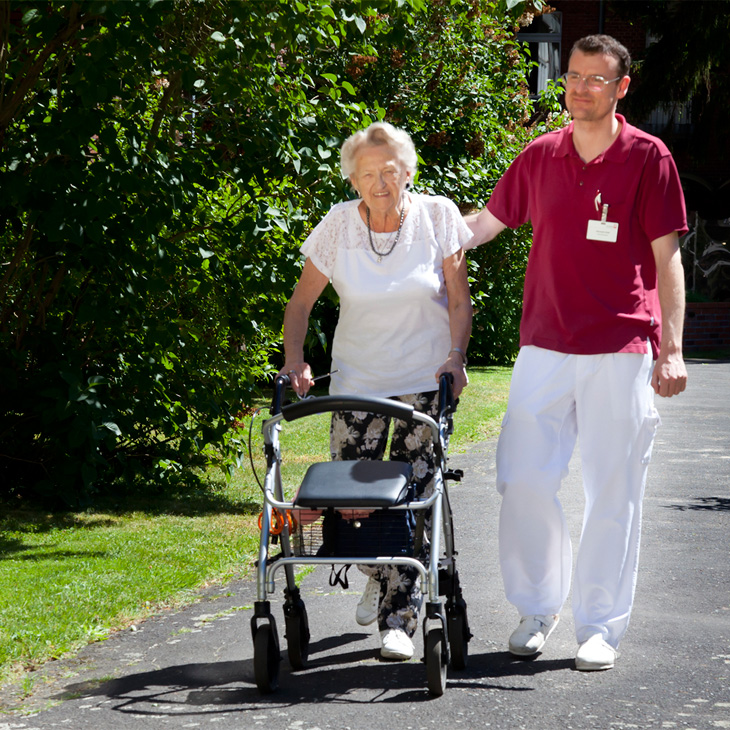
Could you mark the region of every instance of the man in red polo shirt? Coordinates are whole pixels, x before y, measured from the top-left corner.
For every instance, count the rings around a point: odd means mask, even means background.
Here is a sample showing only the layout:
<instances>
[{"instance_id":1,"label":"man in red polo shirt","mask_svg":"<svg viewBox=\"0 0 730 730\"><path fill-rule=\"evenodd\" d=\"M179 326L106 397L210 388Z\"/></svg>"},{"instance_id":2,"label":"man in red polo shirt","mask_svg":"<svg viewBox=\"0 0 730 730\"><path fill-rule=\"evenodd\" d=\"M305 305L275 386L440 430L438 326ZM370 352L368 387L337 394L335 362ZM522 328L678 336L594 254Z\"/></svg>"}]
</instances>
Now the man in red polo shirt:
<instances>
[{"instance_id":1,"label":"man in red polo shirt","mask_svg":"<svg viewBox=\"0 0 730 730\"><path fill-rule=\"evenodd\" d=\"M578 647L575 666L581 671L613 668L618 646L628 626L637 574L642 504L647 468L659 419L653 404L654 392L667 398L685 390L687 374L681 351L684 313L684 278L677 238L687 230L683 195L674 161L664 143L628 124L615 108L629 87L630 56L624 46L608 35L583 37L574 45L563 81L572 124L535 140L517 157L497 185L485 210L466 218L474 234L467 249L491 240L507 226L515 228L529 221L533 227L533 241L526 274L520 345L497 453L497 481L502 500L500 519L500 561L507 597L520 613L520 624L509 639L509 651L522 657L537 654L556 625L571 585L572 561L570 538L557 494L579 436L586 505L573 585L573 609Z\"/></svg>"}]
</instances>

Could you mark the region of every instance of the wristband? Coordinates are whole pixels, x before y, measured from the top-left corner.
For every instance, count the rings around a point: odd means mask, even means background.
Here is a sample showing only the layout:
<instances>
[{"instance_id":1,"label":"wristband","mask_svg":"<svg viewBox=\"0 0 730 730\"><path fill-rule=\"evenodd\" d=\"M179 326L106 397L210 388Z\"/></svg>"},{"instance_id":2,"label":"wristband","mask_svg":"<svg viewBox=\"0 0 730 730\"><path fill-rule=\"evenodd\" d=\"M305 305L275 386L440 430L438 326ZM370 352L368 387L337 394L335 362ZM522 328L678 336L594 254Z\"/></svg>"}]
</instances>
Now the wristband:
<instances>
[{"instance_id":1,"label":"wristband","mask_svg":"<svg viewBox=\"0 0 730 730\"><path fill-rule=\"evenodd\" d=\"M456 352L460 354L462 358L463 362L463 366L466 367L468 364L468 360L466 355L464 351L457 347L452 347L450 351L449 352L449 356L452 352Z\"/></svg>"}]
</instances>

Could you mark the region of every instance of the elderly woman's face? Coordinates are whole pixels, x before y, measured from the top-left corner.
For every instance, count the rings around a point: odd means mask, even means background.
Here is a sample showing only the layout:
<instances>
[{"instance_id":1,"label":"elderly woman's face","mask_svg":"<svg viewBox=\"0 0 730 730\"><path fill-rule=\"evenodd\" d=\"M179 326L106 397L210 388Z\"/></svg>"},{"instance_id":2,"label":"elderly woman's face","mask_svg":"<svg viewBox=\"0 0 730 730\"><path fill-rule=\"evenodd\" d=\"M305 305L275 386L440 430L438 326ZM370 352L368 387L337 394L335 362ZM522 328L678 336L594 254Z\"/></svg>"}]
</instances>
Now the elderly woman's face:
<instances>
[{"instance_id":1,"label":"elderly woman's face","mask_svg":"<svg viewBox=\"0 0 730 730\"><path fill-rule=\"evenodd\" d=\"M362 197L366 205L373 210L385 212L396 208L400 201L409 177L403 164L392 149L388 145L368 146L363 147L357 155L355 162L355 171L351 177L351 181Z\"/></svg>"}]
</instances>

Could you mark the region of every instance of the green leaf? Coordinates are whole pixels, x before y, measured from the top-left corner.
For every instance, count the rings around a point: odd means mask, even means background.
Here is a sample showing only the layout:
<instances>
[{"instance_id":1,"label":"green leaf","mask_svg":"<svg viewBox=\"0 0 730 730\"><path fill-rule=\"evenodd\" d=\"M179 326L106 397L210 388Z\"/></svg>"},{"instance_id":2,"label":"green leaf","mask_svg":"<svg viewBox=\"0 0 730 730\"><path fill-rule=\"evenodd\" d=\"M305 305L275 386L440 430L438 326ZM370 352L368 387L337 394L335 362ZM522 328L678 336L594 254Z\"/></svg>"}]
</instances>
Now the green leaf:
<instances>
[{"instance_id":1,"label":"green leaf","mask_svg":"<svg viewBox=\"0 0 730 730\"><path fill-rule=\"evenodd\" d=\"M122 431L116 423L107 421L102 423L102 427L112 432L121 438L122 435Z\"/></svg>"}]
</instances>

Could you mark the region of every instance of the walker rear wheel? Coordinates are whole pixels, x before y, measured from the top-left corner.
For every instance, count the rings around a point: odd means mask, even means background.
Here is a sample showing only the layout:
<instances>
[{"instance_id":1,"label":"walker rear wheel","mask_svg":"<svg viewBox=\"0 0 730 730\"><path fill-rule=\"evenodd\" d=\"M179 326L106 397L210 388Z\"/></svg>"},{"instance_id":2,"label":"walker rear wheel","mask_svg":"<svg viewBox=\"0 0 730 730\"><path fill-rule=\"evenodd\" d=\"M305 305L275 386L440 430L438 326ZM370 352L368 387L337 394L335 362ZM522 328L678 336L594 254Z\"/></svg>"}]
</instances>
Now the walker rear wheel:
<instances>
[{"instance_id":1,"label":"walker rear wheel","mask_svg":"<svg viewBox=\"0 0 730 730\"><path fill-rule=\"evenodd\" d=\"M470 635L465 612L455 608L448 616L448 630L451 667L457 670L461 670L466 668L468 661L468 642Z\"/></svg>"},{"instance_id":2,"label":"walker rear wheel","mask_svg":"<svg viewBox=\"0 0 730 730\"><path fill-rule=\"evenodd\" d=\"M291 667L295 670L300 670L306 667L308 656L310 635L306 610L302 605L302 608L294 610L285 619L285 628L289 660Z\"/></svg>"}]
</instances>

